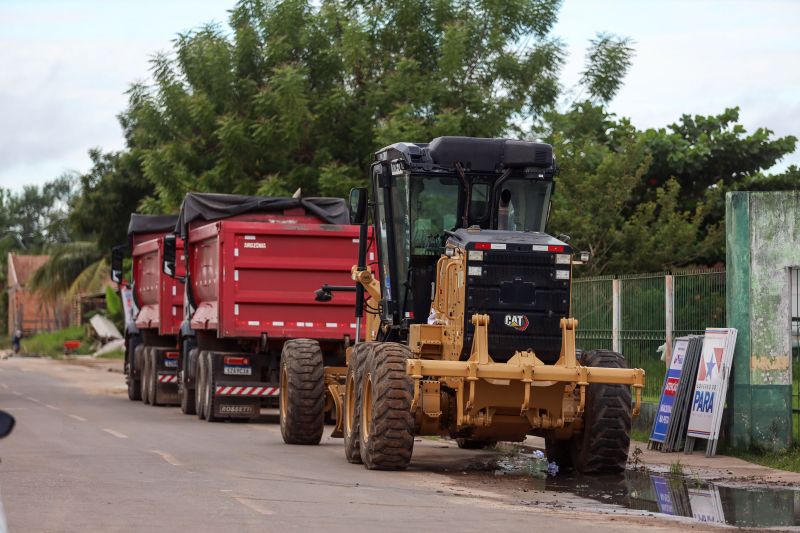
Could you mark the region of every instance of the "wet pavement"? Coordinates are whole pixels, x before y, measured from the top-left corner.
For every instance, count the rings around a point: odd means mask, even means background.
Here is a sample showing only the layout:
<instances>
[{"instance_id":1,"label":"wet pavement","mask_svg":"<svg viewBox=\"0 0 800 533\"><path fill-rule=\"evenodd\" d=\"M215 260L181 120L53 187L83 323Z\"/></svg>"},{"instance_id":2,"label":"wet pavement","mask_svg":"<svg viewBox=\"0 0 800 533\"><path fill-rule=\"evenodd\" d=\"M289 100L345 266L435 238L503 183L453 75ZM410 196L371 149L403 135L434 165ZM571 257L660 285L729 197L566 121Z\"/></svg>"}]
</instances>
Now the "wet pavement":
<instances>
[{"instance_id":1,"label":"wet pavement","mask_svg":"<svg viewBox=\"0 0 800 533\"><path fill-rule=\"evenodd\" d=\"M783 487L777 488L731 483L711 483L696 477L652 472L643 468L626 470L623 474L610 476L577 476L566 471L553 476L547 474L547 462L540 459L539 452L515 452L501 454L468 464L460 474L471 473L481 482L502 485L515 485L524 492L542 493L547 492L593 500L609 511L622 508L679 517L686 517L705 524L722 524L750 528L783 528L800 526L800 489ZM568 498L570 508L588 507Z\"/></svg>"}]
</instances>

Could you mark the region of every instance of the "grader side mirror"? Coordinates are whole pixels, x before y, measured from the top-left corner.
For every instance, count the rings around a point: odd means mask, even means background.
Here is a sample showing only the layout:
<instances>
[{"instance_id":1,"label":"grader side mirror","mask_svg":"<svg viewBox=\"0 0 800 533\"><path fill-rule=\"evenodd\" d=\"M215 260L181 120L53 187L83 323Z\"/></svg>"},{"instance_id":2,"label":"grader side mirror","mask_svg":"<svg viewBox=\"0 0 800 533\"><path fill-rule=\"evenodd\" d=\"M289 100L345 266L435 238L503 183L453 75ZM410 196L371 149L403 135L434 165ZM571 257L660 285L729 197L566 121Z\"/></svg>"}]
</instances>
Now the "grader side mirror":
<instances>
[{"instance_id":1,"label":"grader side mirror","mask_svg":"<svg viewBox=\"0 0 800 533\"><path fill-rule=\"evenodd\" d=\"M349 213L350 223L354 225L360 225L366 222L367 194L367 189L362 187L352 188L349 197Z\"/></svg>"},{"instance_id":2,"label":"grader side mirror","mask_svg":"<svg viewBox=\"0 0 800 533\"><path fill-rule=\"evenodd\" d=\"M176 271L175 267L176 257L176 236L173 234L168 234L164 236L163 253L163 264L162 269L165 274L171 277L175 277Z\"/></svg>"},{"instance_id":3,"label":"grader side mirror","mask_svg":"<svg viewBox=\"0 0 800 533\"><path fill-rule=\"evenodd\" d=\"M119 245L112 248L111 255L111 277L112 281L118 284L122 283L123 273L123 264L125 245Z\"/></svg>"}]
</instances>

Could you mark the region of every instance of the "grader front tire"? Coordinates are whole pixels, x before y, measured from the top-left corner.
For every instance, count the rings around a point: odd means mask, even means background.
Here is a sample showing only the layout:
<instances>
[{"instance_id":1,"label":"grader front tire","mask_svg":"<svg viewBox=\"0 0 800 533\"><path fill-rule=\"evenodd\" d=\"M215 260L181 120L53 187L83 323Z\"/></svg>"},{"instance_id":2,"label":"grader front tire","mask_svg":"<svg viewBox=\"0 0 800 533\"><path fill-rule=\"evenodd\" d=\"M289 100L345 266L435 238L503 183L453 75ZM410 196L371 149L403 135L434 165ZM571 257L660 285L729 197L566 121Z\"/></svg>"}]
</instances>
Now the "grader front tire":
<instances>
[{"instance_id":1,"label":"grader front tire","mask_svg":"<svg viewBox=\"0 0 800 533\"><path fill-rule=\"evenodd\" d=\"M382 343L376 345L370 362L364 371L362 403L363 407L361 429L360 454L365 466L369 469L382 470L403 470L408 466L413 452L414 434L414 418L410 409L413 397L413 381L406 373L406 361L410 356L410 351L407 346L395 343Z\"/></svg>"},{"instance_id":2,"label":"grader front tire","mask_svg":"<svg viewBox=\"0 0 800 533\"><path fill-rule=\"evenodd\" d=\"M584 433L573 438L573 451L572 456L574 468L579 472L585 474L594 474L617 473L625 470L627 461L632 423L631 391L627 385L599 384L595 383L588 386L584 416ZM590 366L609 368L628 368L624 357L618 353L606 350L593 350L584 353L581 363L585 366Z\"/></svg>"},{"instance_id":3,"label":"grader front tire","mask_svg":"<svg viewBox=\"0 0 800 533\"><path fill-rule=\"evenodd\" d=\"M362 411L363 376L365 367L372 356L372 351L376 343L372 342L360 342L354 348L349 362L346 378L346 385L344 407L344 432L344 446L345 456L348 462L354 464L362 464L360 450L360 434Z\"/></svg>"},{"instance_id":4,"label":"grader front tire","mask_svg":"<svg viewBox=\"0 0 800 533\"><path fill-rule=\"evenodd\" d=\"M324 430L325 390L324 367L322 352L317 341L309 339L293 339L284 343L281 358L280 411L280 422L281 432L284 442L288 444L313 445L319 444Z\"/></svg>"}]
</instances>

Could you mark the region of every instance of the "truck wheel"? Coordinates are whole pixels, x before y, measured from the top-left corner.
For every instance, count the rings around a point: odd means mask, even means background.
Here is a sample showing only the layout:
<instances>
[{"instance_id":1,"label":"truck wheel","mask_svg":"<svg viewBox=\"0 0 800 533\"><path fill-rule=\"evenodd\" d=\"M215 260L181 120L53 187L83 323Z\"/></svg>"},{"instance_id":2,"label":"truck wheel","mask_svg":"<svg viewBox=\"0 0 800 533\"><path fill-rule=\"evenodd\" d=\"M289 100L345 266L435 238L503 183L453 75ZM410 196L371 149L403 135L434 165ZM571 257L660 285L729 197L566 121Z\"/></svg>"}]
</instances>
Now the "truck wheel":
<instances>
[{"instance_id":1,"label":"truck wheel","mask_svg":"<svg viewBox=\"0 0 800 533\"><path fill-rule=\"evenodd\" d=\"M380 343L375 346L369 364L365 366L363 375L360 453L363 462L368 469L387 470L401 470L407 467L412 456L414 440L414 417L410 410L413 397L413 381L406 373L406 361L410 356L410 351L407 346L396 343Z\"/></svg>"},{"instance_id":2,"label":"truck wheel","mask_svg":"<svg viewBox=\"0 0 800 533\"><path fill-rule=\"evenodd\" d=\"M205 420L208 422L217 422L222 419L214 414L214 352L206 352L204 389L205 391L205 397L203 401L205 413Z\"/></svg>"},{"instance_id":3,"label":"truck wheel","mask_svg":"<svg viewBox=\"0 0 800 533\"><path fill-rule=\"evenodd\" d=\"M459 448L462 449L474 450L487 448L496 444L496 441L492 440L479 439L467 438L456 438L456 442Z\"/></svg>"},{"instance_id":4,"label":"truck wheel","mask_svg":"<svg viewBox=\"0 0 800 533\"><path fill-rule=\"evenodd\" d=\"M572 437L572 454L573 466L578 472L587 474L616 473L624 470L627 462L632 422L631 391L627 385L593 383L587 389L583 433ZM628 368L623 355L607 350L585 351L581 365L608 368Z\"/></svg>"},{"instance_id":5,"label":"truck wheel","mask_svg":"<svg viewBox=\"0 0 800 533\"><path fill-rule=\"evenodd\" d=\"M141 379L135 379L135 362L140 356L135 355L143 349L141 342L137 337L131 336L128 340L128 350L126 355L128 356L128 380L127 384L129 401L141 401L142 397L141 383Z\"/></svg>"},{"instance_id":6,"label":"truck wheel","mask_svg":"<svg viewBox=\"0 0 800 533\"><path fill-rule=\"evenodd\" d=\"M188 415L192 415L196 413L196 408L195 389L188 387L186 383L188 374L188 370L187 366L189 359L189 352L191 347L187 340L182 343L182 375L181 373L182 379L180 385L180 408L182 413Z\"/></svg>"},{"instance_id":7,"label":"truck wheel","mask_svg":"<svg viewBox=\"0 0 800 533\"><path fill-rule=\"evenodd\" d=\"M150 347L145 347L143 351L143 365L141 383L142 381L142 399L145 404L150 405L150 387L151 385L149 377L150 373Z\"/></svg>"},{"instance_id":8,"label":"truck wheel","mask_svg":"<svg viewBox=\"0 0 800 533\"><path fill-rule=\"evenodd\" d=\"M360 342L353 348L346 376L346 384L343 414L344 442L345 455L348 462L355 464L362 463L359 446L360 436L360 427L362 412L362 403L363 374L365 366L371 357L376 342Z\"/></svg>"},{"instance_id":9,"label":"truck wheel","mask_svg":"<svg viewBox=\"0 0 800 533\"><path fill-rule=\"evenodd\" d=\"M302 444L315 445L320 443L324 428L325 387L323 355L318 342L310 339L294 339L286 342L283 347L281 357L280 392L280 422L281 432L284 442L288 444Z\"/></svg>"},{"instance_id":10,"label":"truck wheel","mask_svg":"<svg viewBox=\"0 0 800 533\"><path fill-rule=\"evenodd\" d=\"M205 390L206 373L205 366L205 356L206 352L200 352L197 359L196 366L197 364L196 397L195 408L198 419L203 420L205 419L205 406L204 402L206 397Z\"/></svg>"},{"instance_id":11,"label":"truck wheel","mask_svg":"<svg viewBox=\"0 0 800 533\"><path fill-rule=\"evenodd\" d=\"M160 385L158 379L158 366L157 362L158 358L162 356L158 348L152 348L151 353L151 406L159 406L163 404L160 397L159 392Z\"/></svg>"}]
</instances>

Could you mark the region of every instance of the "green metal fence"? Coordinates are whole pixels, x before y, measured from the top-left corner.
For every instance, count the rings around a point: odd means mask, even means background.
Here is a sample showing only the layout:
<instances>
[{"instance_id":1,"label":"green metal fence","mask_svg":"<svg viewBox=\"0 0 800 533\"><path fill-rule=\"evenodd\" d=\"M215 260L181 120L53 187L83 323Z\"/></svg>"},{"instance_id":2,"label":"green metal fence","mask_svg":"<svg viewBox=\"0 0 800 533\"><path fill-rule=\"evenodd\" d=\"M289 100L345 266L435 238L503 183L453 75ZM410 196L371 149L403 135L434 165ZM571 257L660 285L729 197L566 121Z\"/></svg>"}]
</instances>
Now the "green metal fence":
<instances>
[{"instance_id":1,"label":"green metal fence","mask_svg":"<svg viewBox=\"0 0 800 533\"><path fill-rule=\"evenodd\" d=\"M662 359L667 339L690 334L702 334L707 327L725 326L725 271L719 269L690 271L584 278L574 280L572 292L572 313L579 321L577 336L578 347L586 349L604 348L617 350L626 357L629 366L644 368L647 374L644 396L647 400L658 401L665 373L665 363Z\"/></svg>"}]
</instances>

